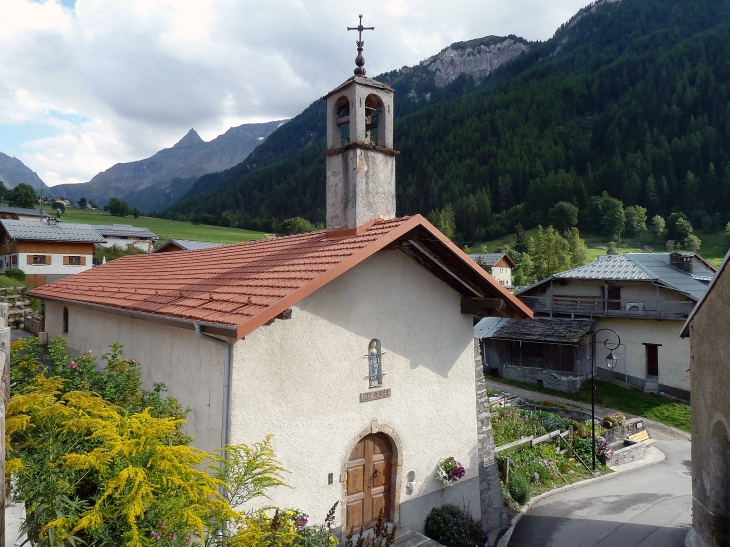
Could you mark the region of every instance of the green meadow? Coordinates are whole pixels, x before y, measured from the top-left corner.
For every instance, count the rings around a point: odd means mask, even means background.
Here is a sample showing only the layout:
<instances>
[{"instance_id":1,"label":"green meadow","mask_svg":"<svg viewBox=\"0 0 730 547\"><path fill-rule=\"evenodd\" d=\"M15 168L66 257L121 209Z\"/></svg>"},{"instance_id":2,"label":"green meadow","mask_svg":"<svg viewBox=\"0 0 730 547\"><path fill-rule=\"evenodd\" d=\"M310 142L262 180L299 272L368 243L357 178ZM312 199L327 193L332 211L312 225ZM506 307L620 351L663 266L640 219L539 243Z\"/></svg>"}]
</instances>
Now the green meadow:
<instances>
[{"instance_id":1,"label":"green meadow","mask_svg":"<svg viewBox=\"0 0 730 547\"><path fill-rule=\"evenodd\" d=\"M68 207L62 217L63 222L97 225L104 224L127 224L137 227L147 228L157 235L161 240L167 240L172 238L223 243L236 243L265 238L269 234L247 230L199 224L194 224L190 222L174 221L142 216L137 218L112 216L107 212L100 210L79 209Z\"/></svg>"}]
</instances>

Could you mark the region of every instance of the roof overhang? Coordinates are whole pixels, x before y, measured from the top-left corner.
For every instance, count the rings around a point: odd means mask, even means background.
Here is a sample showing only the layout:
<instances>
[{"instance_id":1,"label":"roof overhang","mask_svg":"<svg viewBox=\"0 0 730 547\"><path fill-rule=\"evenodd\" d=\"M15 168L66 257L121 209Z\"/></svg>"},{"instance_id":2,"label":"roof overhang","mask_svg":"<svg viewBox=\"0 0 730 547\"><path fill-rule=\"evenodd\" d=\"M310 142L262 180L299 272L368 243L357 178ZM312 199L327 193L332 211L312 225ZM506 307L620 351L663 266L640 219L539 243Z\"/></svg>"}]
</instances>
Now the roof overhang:
<instances>
[{"instance_id":1,"label":"roof overhang","mask_svg":"<svg viewBox=\"0 0 730 547\"><path fill-rule=\"evenodd\" d=\"M195 323L201 325L201 329L204 333L232 338L236 338L236 326L217 323L211 323L200 320L188 319L124 309L72 300L46 296L41 297L45 301L55 302L80 308L107 313L124 317L129 317L159 324L191 330L195 330Z\"/></svg>"},{"instance_id":2,"label":"roof overhang","mask_svg":"<svg viewBox=\"0 0 730 547\"><path fill-rule=\"evenodd\" d=\"M690 336L690 325L695 315L702 306L713 288L717 280L722 274L726 267L730 258L730 249L726 254L721 264L717 270L703 296L694 307L684 324L680 333L680 337L683 338Z\"/></svg>"}]
</instances>

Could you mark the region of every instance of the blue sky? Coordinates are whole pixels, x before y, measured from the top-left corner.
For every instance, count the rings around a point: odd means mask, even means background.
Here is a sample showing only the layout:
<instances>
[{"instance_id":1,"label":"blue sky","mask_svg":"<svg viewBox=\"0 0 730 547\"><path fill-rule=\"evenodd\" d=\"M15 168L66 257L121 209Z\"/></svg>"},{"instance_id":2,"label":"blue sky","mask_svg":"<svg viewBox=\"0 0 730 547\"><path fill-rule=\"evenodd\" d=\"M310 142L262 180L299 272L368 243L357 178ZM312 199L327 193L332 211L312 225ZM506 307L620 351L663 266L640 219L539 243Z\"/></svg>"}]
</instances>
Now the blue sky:
<instances>
[{"instance_id":1,"label":"blue sky","mask_svg":"<svg viewBox=\"0 0 730 547\"><path fill-rule=\"evenodd\" d=\"M364 10L364 22L376 29L365 37L365 57L369 76L418 63L454 42L486 36L515 34L531 40L544 40L590 0L452 0L444 11L442 0L374 0L369 6L328 0L0 0L0 18L4 26L0 38L0 152L16 156L49 184L84 182L114 164L141 159L175 143L193 126L206 141L237 125L292 117L351 75L355 53L353 34L344 29L357 24L358 14Z\"/></svg>"}]
</instances>

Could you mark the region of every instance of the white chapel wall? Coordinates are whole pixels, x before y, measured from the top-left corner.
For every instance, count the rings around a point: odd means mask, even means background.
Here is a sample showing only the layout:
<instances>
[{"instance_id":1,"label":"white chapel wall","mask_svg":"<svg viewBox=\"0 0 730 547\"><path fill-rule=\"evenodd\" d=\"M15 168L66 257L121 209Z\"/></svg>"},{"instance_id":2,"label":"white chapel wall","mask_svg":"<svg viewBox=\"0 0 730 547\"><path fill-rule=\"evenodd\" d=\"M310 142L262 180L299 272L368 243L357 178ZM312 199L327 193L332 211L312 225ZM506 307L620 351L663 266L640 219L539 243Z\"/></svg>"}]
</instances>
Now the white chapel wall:
<instances>
[{"instance_id":1,"label":"white chapel wall","mask_svg":"<svg viewBox=\"0 0 730 547\"><path fill-rule=\"evenodd\" d=\"M475 515L479 512L472 316L460 314L460 295L397 251L380 252L294 306L292 318L259 328L235 345L232 404L232 443L252 443L273 432L273 445L284 466L292 473L286 477L294 489L280 488L271 493L274 504L304 508L319 523L336 500L343 504L341 477L344 465L359 435L377 421L377 428L391 428L401 441L403 465L398 489L401 525L420 530L431 507L445 503L468 504ZM380 339L384 355L384 388L391 388L392 397L364 403L359 402L360 393L368 392L365 354L372 338ZM438 460L451 455L464 464L468 475L447 490L433 478ZM415 490L408 494L405 478L411 470L415 473ZM334 484L328 485L328 473L333 473Z\"/></svg>"},{"instance_id":2,"label":"white chapel wall","mask_svg":"<svg viewBox=\"0 0 730 547\"><path fill-rule=\"evenodd\" d=\"M69 339L69 347L80 352L91 350L97 357L97 362L103 366L100 356L108 351L111 343L123 343L125 357L140 360L143 385L146 389L152 389L155 382L164 382L168 388L166 395L176 397L183 407L191 407L192 411L188 414L185 432L195 438L194 445L208 451L221 448L221 428L224 350L220 345L200 339L194 331L68 305L68 334L62 333L62 318L64 305L48 301L46 305L46 330L51 338L62 334Z\"/></svg>"}]
</instances>

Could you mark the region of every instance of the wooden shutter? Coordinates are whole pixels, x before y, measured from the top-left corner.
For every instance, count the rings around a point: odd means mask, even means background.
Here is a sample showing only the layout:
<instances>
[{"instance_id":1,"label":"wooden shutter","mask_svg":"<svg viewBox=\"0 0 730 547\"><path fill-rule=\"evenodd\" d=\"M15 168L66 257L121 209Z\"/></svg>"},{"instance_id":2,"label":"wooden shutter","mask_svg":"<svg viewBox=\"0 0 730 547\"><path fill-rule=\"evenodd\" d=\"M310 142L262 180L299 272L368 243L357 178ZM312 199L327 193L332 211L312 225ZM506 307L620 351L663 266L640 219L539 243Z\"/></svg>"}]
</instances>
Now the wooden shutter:
<instances>
[{"instance_id":1,"label":"wooden shutter","mask_svg":"<svg viewBox=\"0 0 730 547\"><path fill-rule=\"evenodd\" d=\"M32 255L28 255L27 258L27 264L31 265L32 263L33 265L33 257Z\"/></svg>"},{"instance_id":2,"label":"wooden shutter","mask_svg":"<svg viewBox=\"0 0 730 547\"><path fill-rule=\"evenodd\" d=\"M80 264L81 266L85 266L86 264L86 258L85 256L81 256L80 259Z\"/></svg>"},{"instance_id":3,"label":"wooden shutter","mask_svg":"<svg viewBox=\"0 0 730 547\"><path fill-rule=\"evenodd\" d=\"M70 257L68 256L63 256L63 265L67 266L68 264L69 266L69 261Z\"/></svg>"},{"instance_id":4,"label":"wooden shutter","mask_svg":"<svg viewBox=\"0 0 730 547\"><path fill-rule=\"evenodd\" d=\"M52 255L45 255L45 264L47 265L51 265L52 261Z\"/></svg>"}]
</instances>

